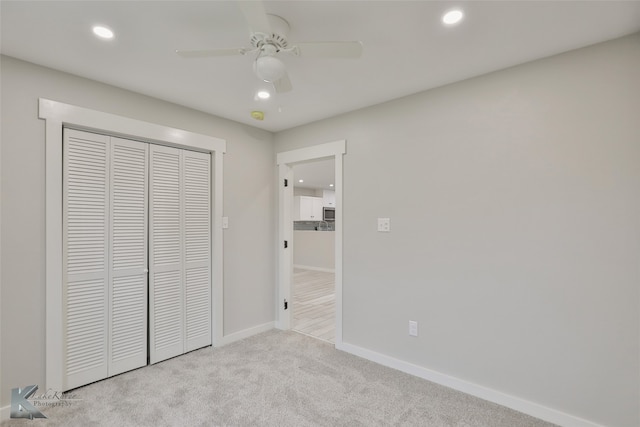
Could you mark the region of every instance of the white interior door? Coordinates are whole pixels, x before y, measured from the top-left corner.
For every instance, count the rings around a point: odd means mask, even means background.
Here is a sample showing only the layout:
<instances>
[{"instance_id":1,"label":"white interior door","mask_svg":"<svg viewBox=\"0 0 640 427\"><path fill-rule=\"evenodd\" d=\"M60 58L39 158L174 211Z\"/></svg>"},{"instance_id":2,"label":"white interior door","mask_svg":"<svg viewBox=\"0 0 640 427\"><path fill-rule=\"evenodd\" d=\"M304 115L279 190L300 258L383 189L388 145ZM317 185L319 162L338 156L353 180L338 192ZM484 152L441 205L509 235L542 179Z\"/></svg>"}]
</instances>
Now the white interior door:
<instances>
[{"instance_id":1,"label":"white interior door","mask_svg":"<svg viewBox=\"0 0 640 427\"><path fill-rule=\"evenodd\" d=\"M182 194L182 151L174 148L152 145L150 151L150 253L149 302L150 362L154 363L184 353L184 295L183 276L184 272L183 259L183 242L184 230L182 218L183 214Z\"/></svg>"},{"instance_id":2,"label":"white interior door","mask_svg":"<svg viewBox=\"0 0 640 427\"><path fill-rule=\"evenodd\" d=\"M155 363L191 350L211 344L211 176L210 154L201 153L160 146L151 146L150 179L150 320L150 362Z\"/></svg>"},{"instance_id":3,"label":"white interior door","mask_svg":"<svg viewBox=\"0 0 640 427\"><path fill-rule=\"evenodd\" d=\"M145 365L147 360L147 174L147 144L87 132L65 129L64 142L63 212L64 224L64 277L63 299L65 318L65 390L76 387Z\"/></svg>"},{"instance_id":4,"label":"white interior door","mask_svg":"<svg viewBox=\"0 0 640 427\"><path fill-rule=\"evenodd\" d=\"M64 226L64 276L63 295L65 367L63 385L66 390L146 365L148 354L151 364L211 344L211 158L208 154L155 145L80 131L65 129L64 144L63 210Z\"/></svg>"},{"instance_id":5,"label":"white interior door","mask_svg":"<svg viewBox=\"0 0 640 427\"><path fill-rule=\"evenodd\" d=\"M109 263L110 273L109 299L110 303L109 338L109 377L147 364L147 250L147 222L148 144L111 137L111 171L110 187L111 201L110 232L111 238Z\"/></svg>"},{"instance_id":6,"label":"white interior door","mask_svg":"<svg viewBox=\"0 0 640 427\"><path fill-rule=\"evenodd\" d=\"M71 130L64 130L63 167L63 328L64 367L63 386L66 390L104 378L108 376L108 315L109 195L109 137Z\"/></svg>"},{"instance_id":7,"label":"white interior door","mask_svg":"<svg viewBox=\"0 0 640 427\"><path fill-rule=\"evenodd\" d=\"M210 204L211 196L210 155L208 154L183 150L184 182L183 188L184 206L185 255L184 259L185 269L185 307L186 311L185 326L185 352L205 346L211 345L211 208Z\"/></svg>"}]
</instances>

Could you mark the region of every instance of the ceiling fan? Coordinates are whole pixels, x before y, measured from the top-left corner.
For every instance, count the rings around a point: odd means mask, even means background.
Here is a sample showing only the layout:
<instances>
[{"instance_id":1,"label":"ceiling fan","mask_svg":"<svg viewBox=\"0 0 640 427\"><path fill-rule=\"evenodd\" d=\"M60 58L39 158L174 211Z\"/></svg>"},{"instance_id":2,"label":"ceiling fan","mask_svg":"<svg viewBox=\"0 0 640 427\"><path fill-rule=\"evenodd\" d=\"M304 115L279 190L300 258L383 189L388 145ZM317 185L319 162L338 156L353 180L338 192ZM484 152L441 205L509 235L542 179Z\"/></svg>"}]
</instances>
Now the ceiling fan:
<instances>
[{"instance_id":1,"label":"ceiling fan","mask_svg":"<svg viewBox=\"0 0 640 427\"><path fill-rule=\"evenodd\" d=\"M289 26L286 20L278 16L266 13L262 2L254 2L238 1L239 6L249 25L251 33L250 38L250 47L226 48L199 50L176 50L177 54L184 58L195 58L240 55L255 55L253 66L255 74L262 80L273 84L276 92L281 93L292 90L292 85L284 64L279 57L285 54L297 56L333 58L359 58L362 53L362 43L358 41L340 41L293 43L288 40Z\"/></svg>"}]
</instances>

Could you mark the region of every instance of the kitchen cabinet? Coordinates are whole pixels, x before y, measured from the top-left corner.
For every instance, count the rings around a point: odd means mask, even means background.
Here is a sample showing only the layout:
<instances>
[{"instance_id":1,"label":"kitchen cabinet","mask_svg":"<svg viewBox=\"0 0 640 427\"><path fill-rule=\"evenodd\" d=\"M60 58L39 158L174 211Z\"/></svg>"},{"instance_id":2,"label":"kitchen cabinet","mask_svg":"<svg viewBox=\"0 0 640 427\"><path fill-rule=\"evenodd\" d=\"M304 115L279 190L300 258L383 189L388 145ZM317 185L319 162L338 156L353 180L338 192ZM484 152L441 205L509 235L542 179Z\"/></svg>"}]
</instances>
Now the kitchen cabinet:
<instances>
[{"instance_id":1,"label":"kitchen cabinet","mask_svg":"<svg viewBox=\"0 0 640 427\"><path fill-rule=\"evenodd\" d=\"M336 200L335 191L331 190L323 190L323 203L324 207L335 207L336 205Z\"/></svg>"},{"instance_id":2,"label":"kitchen cabinet","mask_svg":"<svg viewBox=\"0 0 640 427\"><path fill-rule=\"evenodd\" d=\"M294 198L294 221L319 221L323 220L323 198L307 196L299 196Z\"/></svg>"}]
</instances>

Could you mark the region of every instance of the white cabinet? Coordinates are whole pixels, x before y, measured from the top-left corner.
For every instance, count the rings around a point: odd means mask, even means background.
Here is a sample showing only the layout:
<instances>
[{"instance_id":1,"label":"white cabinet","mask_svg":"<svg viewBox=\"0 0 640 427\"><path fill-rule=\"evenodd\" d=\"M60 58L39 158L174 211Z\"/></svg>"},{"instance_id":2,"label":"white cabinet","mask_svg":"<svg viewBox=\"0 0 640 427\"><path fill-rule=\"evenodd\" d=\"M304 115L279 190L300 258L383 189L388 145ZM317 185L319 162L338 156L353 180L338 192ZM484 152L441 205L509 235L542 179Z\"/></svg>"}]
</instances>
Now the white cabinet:
<instances>
[{"instance_id":1,"label":"white cabinet","mask_svg":"<svg viewBox=\"0 0 640 427\"><path fill-rule=\"evenodd\" d=\"M323 193L323 203L324 207L335 207L336 205L336 200L335 191L331 190L323 190L322 195Z\"/></svg>"},{"instance_id":2,"label":"white cabinet","mask_svg":"<svg viewBox=\"0 0 640 427\"><path fill-rule=\"evenodd\" d=\"M294 221L318 221L323 220L323 198L307 196L299 196L294 198Z\"/></svg>"}]
</instances>

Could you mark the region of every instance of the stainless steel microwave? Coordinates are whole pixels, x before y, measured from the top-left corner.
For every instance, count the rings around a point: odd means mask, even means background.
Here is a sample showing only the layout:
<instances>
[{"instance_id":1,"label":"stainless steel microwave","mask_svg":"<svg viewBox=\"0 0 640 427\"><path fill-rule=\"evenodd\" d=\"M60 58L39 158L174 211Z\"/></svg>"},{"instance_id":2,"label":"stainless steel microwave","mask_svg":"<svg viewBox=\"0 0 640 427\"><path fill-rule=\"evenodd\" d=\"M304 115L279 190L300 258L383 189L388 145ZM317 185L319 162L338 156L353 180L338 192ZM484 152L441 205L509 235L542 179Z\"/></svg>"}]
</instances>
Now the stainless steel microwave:
<instances>
[{"instance_id":1,"label":"stainless steel microwave","mask_svg":"<svg viewBox=\"0 0 640 427\"><path fill-rule=\"evenodd\" d=\"M335 208L331 207L324 207L323 210L323 220L326 221L335 221Z\"/></svg>"}]
</instances>

